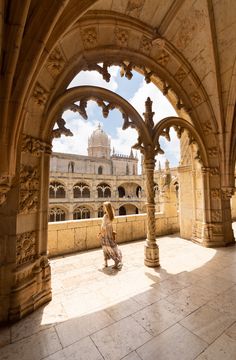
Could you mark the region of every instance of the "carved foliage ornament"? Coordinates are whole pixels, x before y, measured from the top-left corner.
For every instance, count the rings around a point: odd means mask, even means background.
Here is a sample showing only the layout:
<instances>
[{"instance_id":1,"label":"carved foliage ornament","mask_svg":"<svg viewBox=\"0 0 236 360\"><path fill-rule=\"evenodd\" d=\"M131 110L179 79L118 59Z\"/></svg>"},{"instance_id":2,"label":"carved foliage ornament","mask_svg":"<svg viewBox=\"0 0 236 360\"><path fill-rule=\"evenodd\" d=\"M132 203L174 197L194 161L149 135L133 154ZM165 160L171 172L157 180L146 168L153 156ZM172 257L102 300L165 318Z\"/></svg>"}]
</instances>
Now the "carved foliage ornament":
<instances>
[{"instance_id":1,"label":"carved foliage ornament","mask_svg":"<svg viewBox=\"0 0 236 360\"><path fill-rule=\"evenodd\" d=\"M182 82L185 78L187 75L187 73L181 66L177 71L175 75L175 79L179 82Z\"/></svg>"},{"instance_id":2,"label":"carved foliage ornament","mask_svg":"<svg viewBox=\"0 0 236 360\"><path fill-rule=\"evenodd\" d=\"M33 93L33 96L35 103L42 107L43 106L45 105L48 97L48 92L38 83L36 83Z\"/></svg>"},{"instance_id":3,"label":"carved foliage ornament","mask_svg":"<svg viewBox=\"0 0 236 360\"><path fill-rule=\"evenodd\" d=\"M126 29L118 28L119 27L115 28L115 36L117 44L122 47L127 47L128 45L128 41L129 33Z\"/></svg>"},{"instance_id":4,"label":"carved foliage ornament","mask_svg":"<svg viewBox=\"0 0 236 360\"><path fill-rule=\"evenodd\" d=\"M131 16L138 17L139 17L142 10L143 6L145 2L145 0L129 0L127 4L126 11L127 14Z\"/></svg>"},{"instance_id":5,"label":"carved foliage ornament","mask_svg":"<svg viewBox=\"0 0 236 360\"><path fill-rule=\"evenodd\" d=\"M99 72L102 76L105 81L110 82L111 75L108 70L111 65L115 65L120 66L120 77L126 76L125 77L130 80L133 76L133 72L132 74L133 69L138 68L143 71L144 79L148 85L152 81L152 77L157 77L157 74L153 72L153 71L142 65L134 64L132 62L124 60L125 61L112 62L110 63L104 62L102 66L99 64L94 63L90 64L85 64L82 70L94 70ZM162 88L163 95L167 95L170 89L175 95L176 99L176 105L177 109L184 109L185 112L191 114L191 109L186 107L182 100L176 95L170 85L166 81L162 80L163 86L163 90ZM166 66L166 65L170 57L170 55L166 52L164 50L158 59L158 61L162 66ZM179 79L183 79L188 74L184 70L180 68L178 73L177 71L176 76L179 76ZM200 94L192 94L194 100L196 95L200 102L201 101ZM116 29L120 35L120 29ZM148 38L148 46L150 45L150 41Z\"/></svg>"},{"instance_id":6,"label":"carved foliage ornament","mask_svg":"<svg viewBox=\"0 0 236 360\"><path fill-rule=\"evenodd\" d=\"M36 252L35 250L36 240L36 235L34 231L30 232L28 232L21 234L17 236L17 244L16 248L17 254L17 261L16 259L17 265L21 265L31 261L34 260Z\"/></svg>"},{"instance_id":7,"label":"carved foliage ornament","mask_svg":"<svg viewBox=\"0 0 236 360\"><path fill-rule=\"evenodd\" d=\"M212 210L212 221L215 222L221 222L222 220L222 214L220 210Z\"/></svg>"},{"instance_id":8,"label":"carved foliage ornament","mask_svg":"<svg viewBox=\"0 0 236 360\"><path fill-rule=\"evenodd\" d=\"M196 90L194 93L190 94L190 97L192 101L195 106L198 105L203 101L200 95Z\"/></svg>"},{"instance_id":9,"label":"carved foliage ornament","mask_svg":"<svg viewBox=\"0 0 236 360\"><path fill-rule=\"evenodd\" d=\"M163 50L157 60L158 63L164 67L166 66L170 58L170 56L167 52Z\"/></svg>"},{"instance_id":10,"label":"carved foliage ornament","mask_svg":"<svg viewBox=\"0 0 236 360\"><path fill-rule=\"evenodd\" d=\"M220 199L221 197L221 189L217 188L213 189L211 191L211 197L214 199Z\"/></svg>"},{"instance_id":11,"label":"carved foliage ornament","mask_svg":"<svg viewBox=\"0 0 236 360\"><path fill-rule=\"evenodd\" d=\"M58 126L58 128L53 130L52 133L52 138L60 138L62 134L63 135L68 136L73 136L73 134L70 129L66 128L65 126L66 122L63 118L59 118L56 122ZM72 111L74 111L73 109Z\"/></svg>"},{"instance_id":12,"label":"carved foliage ornament","mask_svg":"<svg viewBox=\"0 0 236 360\"><path fill-rule=\"evenodd\" d=\"M212 176L214 176L219 175L220 171L219 172L219 167L202 167L202 172L204 173L208 173Z\"/></svg>"},{"instance_id":13,"label":"carved foliage ornament","mask_svg":"<svg viewBox=\"0 0 236 360\"><path fill-rule=\"evenodd\" d=\"M6 200L7 194L10 189L11 189L12 183L12 179L10 177L4 176L2 177L0 177L0 205L2 205Z\"/></svg>"},{"instance_id":14,"label":"carved foliage ornament","mask_svg":"<svg viewBox=\"0 0 236 360\"><path fill-rule=\"evenodd\" d=\"M23 213L26 214L32 211L36 211L38 207L39 199L39 171L37 167L27 166L28 165L23 165L21 166L20 177L20 194L19 209L19 213Z\"/></svg>"},{"instance_id":15,"label":"carved foliage ornament","mask_svg":"<svg viewBox=\"0 0 236 360\"><path fill-rule=\"evenodd\" d=\"M50 55L47 62L46 66L48 70L53 76L57 76L62 70L65 64L65 60L60 49L57 46Z\"/></svg>"},{"instance_id":16,"label":"carved foliage ornament","mask_svg":"<svg viewBox=\"0 0 236 360\"><path fill-rule=\"evenodd\" d=\"M95 27L90 27L88 28L82 29L81 32L83 42L84 46L85 49L89 49L95 47L97 44L97 31Z\"/></svg>"},{"instance_id":17,"label":"carved foliage ornament","mask_svg":"<svg viewBox=\"0 0 236 360\"><path fill-rule=\"evenodd\" d=\"M209 157L216 157L218 154L218 148L216 147L212 147L207 150Z\"/></svg>"},{"instance_id":18,"label":"carved foliage ornament","mask_svg":"<svg viewBox=\"0 0 236 360\"><path fill-rule=\"evenodd\" d=\"M23 135L22 146L22 152L29 153L38 157L43 153L50 154L51 154L51 145L39 139L32 137L28 135Z\"/></svg>"},{"instance_id":19,"label":"carved foliage ornament","mask_svg":"<svg viewBox=\"0 0 236 360\"><path fill-rule=\"evenodd\" d=\"M140 41L140 51L144 52L145 54L149 54L152 48L152 41L151 39L146 37L147 36L142 36L141 40Z\"/></svg>"},{"instance_id":20,"label":"carved foliage ornament","mask_svg":"<svg viewBox=\"0 0 236 360\"><path fill-rule=\"evenodd\" d=\"M236 188L225 188L227 189L222 189L222 199L225 200L230 200L234 193L235 189Z\"/></svg>"},{"instance_id":21,"label":"carved foliage ornament","mask_svg":"<svg viewBox=\"0 0 236 360\"><path fill-rule=\"evenodd\" d=\"M211 190L211 195L213 199L219 199L226 200L230 200L230 199L234 193L234 188L218 189L220 188L216 189L218 188L214 189Z\"/></svg>"}]
</instances>

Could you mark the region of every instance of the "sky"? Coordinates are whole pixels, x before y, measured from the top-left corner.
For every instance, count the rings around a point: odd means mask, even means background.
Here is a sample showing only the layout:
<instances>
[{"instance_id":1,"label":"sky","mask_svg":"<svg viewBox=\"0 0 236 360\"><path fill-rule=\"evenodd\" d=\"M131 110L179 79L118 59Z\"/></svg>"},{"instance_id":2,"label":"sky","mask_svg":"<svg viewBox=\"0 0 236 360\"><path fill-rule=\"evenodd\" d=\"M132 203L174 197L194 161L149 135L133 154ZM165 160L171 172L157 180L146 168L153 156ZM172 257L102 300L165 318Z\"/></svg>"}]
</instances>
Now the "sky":
<instances>
[{"instance_id":1,"label":"sky","mask_svg":"<svg viewBox=\"0 0 236 360\"><path fill-rule=\"evenodd\" d=\"M53 151L75 154L87 155L87 150L88 138L100 123L103 130L107 133L111 140L111 149L115 148L115 153L129 155L131 148L137 141L137 133L135 129L130 129L122 130L123 121L121 113L116 109L112 110L106 119L103 118L101 109L94 101L89 101L87 108L88 120L84 120L79 114L71 111L65 111L62 116L66 123L66 127L70 129L75 136L66 138L63 134L59 139L53 139ZM131 80L120 76L120 68L117 66L112 66L108 69L111 76L110 82L106 82L98 72L94 71L82 71L73 79L67 88L83 85L91 85L103 87L117 93L128 101L139 113L142 116L145 109L145 102L148 96L153 100L152 108L155 113L153 119L155 123L168 116L177 116L176 112L168 100L156 86L152 83L146 84L144 77L133 70L133 76ZM161 146L165 153L156 157L158 167L159 161L163 169L166 158L170 161L170 166L178 166L179 160L179 141L174 130L170 130L171 141L167 142L164 138L161 138ZM137 150L137 155L140 160L140 154ZM136 149L133 153L136 154Z\"/></svg>"}]
</instances>

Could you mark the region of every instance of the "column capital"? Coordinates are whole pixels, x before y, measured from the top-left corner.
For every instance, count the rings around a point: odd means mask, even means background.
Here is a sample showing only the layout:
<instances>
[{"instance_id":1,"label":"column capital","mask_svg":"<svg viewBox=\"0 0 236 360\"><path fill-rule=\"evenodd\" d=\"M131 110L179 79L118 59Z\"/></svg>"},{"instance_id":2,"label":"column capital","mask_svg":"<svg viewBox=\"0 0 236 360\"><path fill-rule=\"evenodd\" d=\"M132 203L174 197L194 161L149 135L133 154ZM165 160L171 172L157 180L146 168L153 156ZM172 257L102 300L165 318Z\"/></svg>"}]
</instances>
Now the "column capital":
<instances>
[{"instance_id":1,"label":"column capital","mask_svg":"<svg viewBox=\"0 0 236 360\"><path fill-rule=\"evenodd\" d=\"M29 153L37 157L41 156L42 153L49 155L51 155L52 151L52 144L46 142L38 138L36 138L26 134L24 134L22 140L21 151L24 153Z\"/></svg>"}]
</instances>

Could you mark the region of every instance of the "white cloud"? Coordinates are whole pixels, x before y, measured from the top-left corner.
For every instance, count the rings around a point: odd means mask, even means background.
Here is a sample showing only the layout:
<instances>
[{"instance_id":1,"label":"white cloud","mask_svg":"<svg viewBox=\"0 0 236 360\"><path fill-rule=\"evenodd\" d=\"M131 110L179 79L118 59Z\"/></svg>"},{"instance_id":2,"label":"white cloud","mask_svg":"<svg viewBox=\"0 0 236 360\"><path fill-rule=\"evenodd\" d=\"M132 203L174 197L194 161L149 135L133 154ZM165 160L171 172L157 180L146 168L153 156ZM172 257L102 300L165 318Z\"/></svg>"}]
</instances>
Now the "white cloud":
<instances>
[{"instance_id":1,"label":"white cloud","mask_svg":"<svg viewBox=\"0 0 236 360\"><path fill-rule=\"evenodd\" d=\"M61 138L53 140L53 152L63 152L67 153L76 154L87 155L88 138L91 134L93 130L97 127L98 121L95 119L88 121L82 119L77 116L76 118L74 114L74 118L69 119L66 123L66 127L72 131L73 135L72 137L68 137L62 136ZM65 115L63 119L68 119Z\"/></svg>"},{"instance_id":2,"label":"white cloud","mask_svg":"<svg viewBox=\"0 0 236 360\"><path fill-rule=\"evenodd\" d=\"M145 102L149 96L153 103L152 108L155 113L153 119L155 123L168 116L177 116L176 112L172 106L169 101L154 84L150 83L148 84L143 80L142 84L131 99L129 101L135 108L140 114L142 117L145 110Z\"/></svg>"},{"instance_id":3,"label":"white cloud","mask_svg":"<svg viewBox=\"0 0 236 360\"><path fill-rule=\"evenodd\" d=\"M69 111L64 112L63 117L66 121L66 126L73 132L74 136L67 138L63 136L59 139L54 140L53 145L53 151L87 155L88 138L97 127L98 123L97 115L98 111L96 103L89 101L87 108L87 112L89 117L88 121L83 120L80 115ZM154 121L155 123L168 116L177 116L176 112L168 100L154 84L147 84L144 80L142 84L128 101L134 106L141 116L145 110L145 102L148 96L153 100ZM119 67L110 67L109 71L111 75L111 79L109 83L102 79L101 75L94 71L84 71L77 75L72 81L68 87L83 85L93 85L103 87L115 92L118 88L117 78L119 70ZM116 153L129 155L131 147L137 142L137 134L136 130L130 128L124 131L121 127L117 127L115 135L111 140L111 146L115 148ZM170 130L171 139L170 143L165 140L161 140L161 146L166 154L156 157L158 167L159 160L163 169L166 158L170 161L170 166L177 166L179 161L179 141L174 130ZM138 159L142 158L138 150ZM136 150L133 150L135 155ZM110 116L112 117L112 111Z\"/></svg>"},{"instance_id":4,"label":"white cloud","mask_svg":"<svg viewBox=\"0 0 236 360\"><path fill-rule=\"evenodd\" d=\"M102 87L108 89L112 91L116 91L118 86L116 79L118 75L119 69L118 67L113 66L109 68L109 72L111 75L110 81L108 82L107 82L103 79L101 74L100 74L96 71L82 71L77 75L75 77L68 86L68 88L70 88L83 85L89 85Z\"/></svg>"}]
</instances>

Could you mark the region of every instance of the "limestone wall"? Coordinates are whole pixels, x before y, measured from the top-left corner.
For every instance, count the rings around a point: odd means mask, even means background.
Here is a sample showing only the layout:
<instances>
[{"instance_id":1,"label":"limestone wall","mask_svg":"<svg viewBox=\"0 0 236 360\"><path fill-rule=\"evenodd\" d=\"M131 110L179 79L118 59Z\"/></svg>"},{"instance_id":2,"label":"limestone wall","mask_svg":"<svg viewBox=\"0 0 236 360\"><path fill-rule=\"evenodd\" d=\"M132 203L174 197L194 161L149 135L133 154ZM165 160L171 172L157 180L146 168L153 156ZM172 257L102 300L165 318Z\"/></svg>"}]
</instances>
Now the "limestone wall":
<instances>
[{"instance_id":1,"label":"limestone wall","mask_svg":"<svg viewBox=\"0 0 236 360\"><path fill-rule=\"evenodd\" d=\"M68 221L49 223L48 228L48 252L49 256L54 256L101 247L97 237L99 232L102 219L97 217L96 219L92 219ZM138 215L119 216L114 219L114 229L117 233L117 243L123 243L147 238L146 237L146 214L136 214ZM161 213L156 213L156 234L157 236L175 233L179 231L179 221L178 216L166 217Z\"/></svg>"},{"instance_id":2,"label":"limestone wall","mask_svg":"<svg viewBox=\"0 0 236 360\"><path fill-rule=\"evenodd\" d=\"M236 193L232 196L231 203L231 207L232 219L235 220L236 220Z\"/></svg>"}]
</instances>

